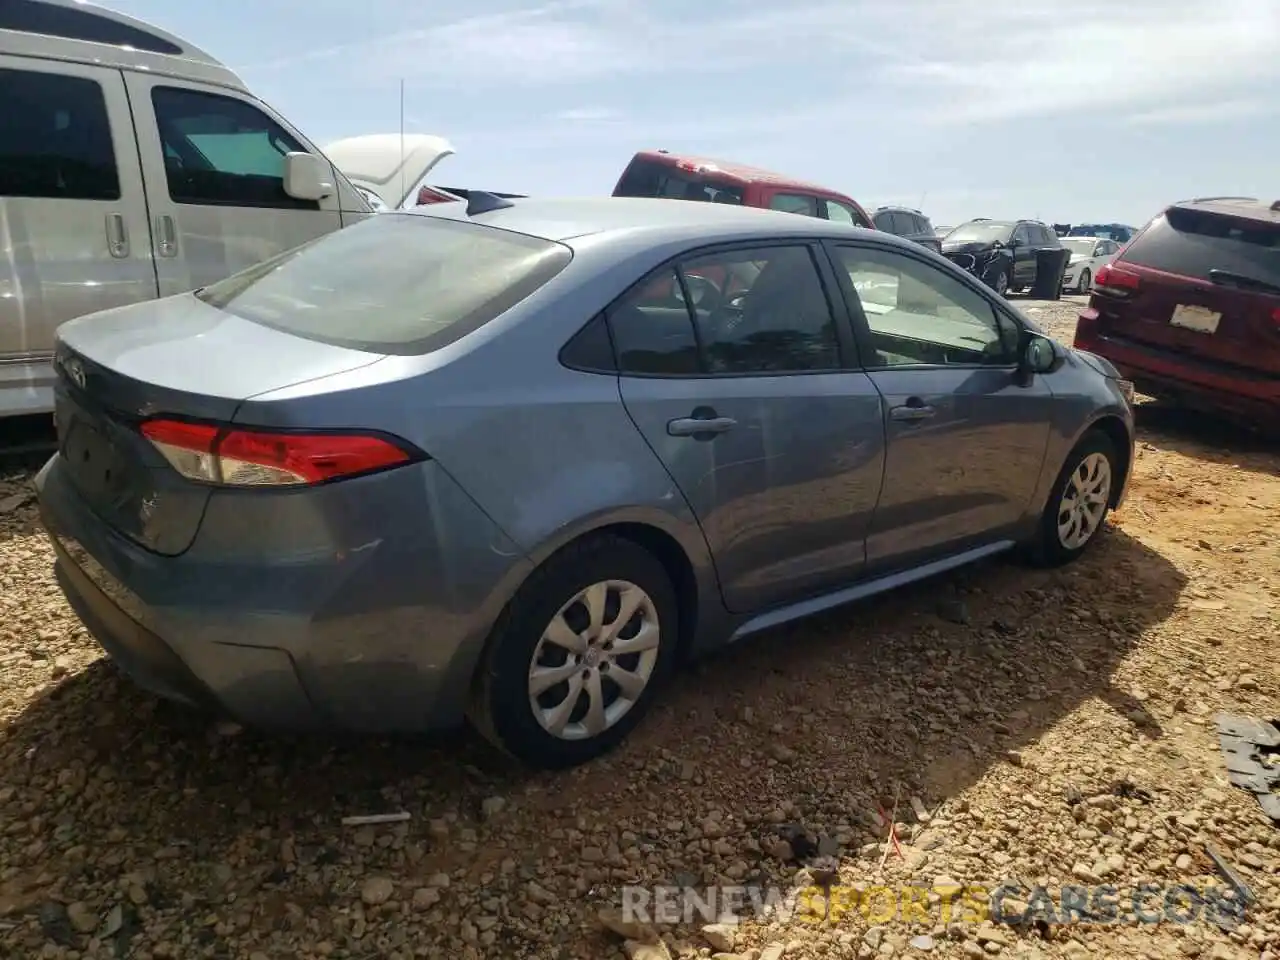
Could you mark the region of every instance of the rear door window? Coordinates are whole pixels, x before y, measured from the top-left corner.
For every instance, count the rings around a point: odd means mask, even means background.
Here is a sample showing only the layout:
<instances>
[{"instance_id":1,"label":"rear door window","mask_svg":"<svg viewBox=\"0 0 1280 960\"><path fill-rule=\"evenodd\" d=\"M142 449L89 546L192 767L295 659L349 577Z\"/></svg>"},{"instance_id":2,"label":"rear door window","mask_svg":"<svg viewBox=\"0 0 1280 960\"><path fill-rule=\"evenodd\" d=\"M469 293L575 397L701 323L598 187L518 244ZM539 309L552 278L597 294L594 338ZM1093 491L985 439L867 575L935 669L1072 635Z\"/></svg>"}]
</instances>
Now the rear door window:
<instances>
[{"instance_id":1,"label":"rear door window","mask_svg":"<svg viewBox=\"0 0 1280 960\"><path fill-rule=\"evenodd\" d=\"M1128 245L1123 256L1124 261L1187 277L1209 281L1211 270L1220 270L1280 286L1280 222L1262 222L1237 218L1199 210L1173 209L1154 220L1146 231Z\"/></svg>"},{"instance_id":2,"label":"rear door window","mask_svg":"<svg viewBox=\"0 0 1280 960\"><path fill-rule=\"evenodd\" d=\"M778 211L817 217L817 198L813 196L787 193L776 193L770 200L770 208Z\"/></svg>"},{"instance_id":3,"label":"rear door window","mask_svg":"<svg viewBox=\"0 0 1280 960\"><path fill-rule=\"evenodd\" d=\"M374 353L417 355L440 349L505 313L556 276L572 259L572 251L563 244L481 225L412 214L385 213L323 236L196 292L201 300L242 318L307 339Z\"/></svg>"}]
</instances>

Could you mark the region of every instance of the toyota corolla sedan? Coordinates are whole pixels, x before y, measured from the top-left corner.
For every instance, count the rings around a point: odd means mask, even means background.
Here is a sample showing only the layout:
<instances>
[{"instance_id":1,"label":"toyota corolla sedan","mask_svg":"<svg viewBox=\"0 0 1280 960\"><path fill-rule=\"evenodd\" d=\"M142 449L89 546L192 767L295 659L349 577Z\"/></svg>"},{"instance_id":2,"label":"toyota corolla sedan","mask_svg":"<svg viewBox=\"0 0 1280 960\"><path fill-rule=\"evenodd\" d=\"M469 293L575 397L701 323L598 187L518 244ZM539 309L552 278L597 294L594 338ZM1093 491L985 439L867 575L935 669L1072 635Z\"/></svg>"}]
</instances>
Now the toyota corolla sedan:
<instances>
[{"instance_id":1,"label":"toyota corolla sedan","mask_svg":"<svg viewBox=\"0 0 1280 960\"><path fill-rule=\"evenodd\" d=\"M55 546L57 579L75 611L125 673L152 692L265 728L413 732L470 720L497 745L533 766L580 764L616 744L643 718L678 662L784 623L1014 548L1038 564L1062 564L1085 552L1124 495L1134 448L1129 388L1105 360L1059 345L982 283L918 244L846 224L740 207L643 199L509 200L475 192L468 200L373 217L192 293L100 313L61 326L56 354L58 450L37 478L42 518Z\"/></svg>"}]
</instances>

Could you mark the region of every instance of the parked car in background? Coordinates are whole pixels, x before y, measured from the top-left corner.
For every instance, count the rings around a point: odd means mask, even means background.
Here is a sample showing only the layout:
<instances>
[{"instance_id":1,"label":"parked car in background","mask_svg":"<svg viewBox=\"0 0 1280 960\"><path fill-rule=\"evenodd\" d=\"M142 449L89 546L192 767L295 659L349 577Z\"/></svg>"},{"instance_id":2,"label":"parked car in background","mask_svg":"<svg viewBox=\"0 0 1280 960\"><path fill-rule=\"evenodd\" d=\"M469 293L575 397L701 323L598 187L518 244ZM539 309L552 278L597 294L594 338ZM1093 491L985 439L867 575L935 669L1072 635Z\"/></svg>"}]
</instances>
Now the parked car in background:
<instances>
[{"instance_id":1,"label":"parked car in background","mask_svg":"<svg viewBox=\"0 0 1280 960\"><path fill-rule=\"evenodd\" d=\"M927 216L914 209L896 206L881 206L873 213L872 218L876 228L911 240L937 252L941 252L941 242Z\"/></svg>"},{"instance_id":2,"label":"parked car in background","mask_svg":"<svg viewBox=\"0 0 1280 960\"><path fill-rule=\"evenodd\" d=\"M1122 245L1128 242L1139 231L1134 227L1117 223L1108 224L1085 224L1069 225L1065 235L1071 237L1094 237L1112 240Z\"/></svg>"},{"instance_id":3,"label":"parked car in background","mask_svg":"<svg viewBox=\"0 0 1280 960\"><path fill-rule=\"evenodd\" d=\"M51 363L57 326L85 313L187 291L216 281L261 260L370 216L375 207L369 193L358 190L336 165L215 58L178 37L121 13L71 0L5 0L0 5L0 216L7 255L0 256L0 417L52 412L55 375ZM421 177L406 167L406 179L413 185ZM423 156L406 137L410 158Z\"/></svg>"},{"instance_id":4,"label":"parked car in background","mask_svg":"<svg viewBox=\"0 0 1280 960\"><path fill-rule=\"evenodd\" d=\"M663 150L638 152L626 167L613 192L614 197L664 198L756 207L803 215L874 229L873 221L863 207L845 194L769 171L737 163L697 157L675 155Z\"/></svg>"},{"instance_id":5,"label":"parked car in background","mask_svg":"<svg viewBox=\"0 0 1280 960\"><path fill-rule=\"evenodd\" d=\"M916 245L882 232L740 207L612 198L512 201L475 193L470 200L381 214L192 293L71 321L58 331L58 450L35 480L62 590L78 615L122 669L157 694L219 709L256 726L395 732L453 724L466 713L493 742L530 764L556 768L584 762L616 744L641 720L679 659L1017 546L1045 566L1080 557L1125 492L1134 443L1127 392L1108 364L1055 343L989 289Z\"/></svg>"},{"instance_id":6,"label":"parked car in background","mask_svg":"<svg viewBox=\"0 0 1280 960\"><path fill-rule=\"evenodd\" d=\"M1115 259L1098 272L1089 305L1078 320L1075 345L1108 359L1147 394L1207 410L1235 415L1273 429L1280 428L1280 203L1236 198L1210 198L1177 203L1167 208L1130 241Z\"/></svg>"},{"instance_id":7,"label":"parked car in background","mask_svg":"<svg viewBox=\"0 0 1280 960\"><path fill-rule=\"evenodd\" d=\"M1087 293L1091 288L1092 281L1102 266L1110 262L1122 247L1116 241L1094 237L1066 237L1061 239L1060 243L1070 251L1070 256L1063 279L1064 288L1080 293Z\"/></svg>"},{"instance_id":8,"label":"parked car in background","mask_svg":"<svg viewBox=\"0 0 1280 960\"><path fill-rule=\"evenodd\" d=\"M945 238L951 231L955 229L953 226L936 226L934 229L935 235L939 238Z\"/></svg>"},{"instance_id":9,"label":"parked car in background","mask_svg":"<svg viewBox=\"0 0 1280 960\"><path fill-rule=\"evenodd\" d=\"M378 212L410 206L410 197L415 197L413 205L466 201L473 189L429 185L421 182L446 158L454 155L455 149L446 138L430 135L373 134L346 138L327 144L323 151L348 177ZM523 195L484 191L503 198L518 198Z\"/></svg>"},{"instance_id":10,"label":"parked car in background","mask_svg":"<svg viewBox=\"0 0 1280 960\"><path fill-rule=\"evenodd\" d=\"M1053 230L1038 220L994 220L979 217L957 227L942 240L942 254L981 279L1000 294L1020 292L1036 283L1038 251L1042 249L1061 249L1061 242Z\"/></svg>"}]
</instances>

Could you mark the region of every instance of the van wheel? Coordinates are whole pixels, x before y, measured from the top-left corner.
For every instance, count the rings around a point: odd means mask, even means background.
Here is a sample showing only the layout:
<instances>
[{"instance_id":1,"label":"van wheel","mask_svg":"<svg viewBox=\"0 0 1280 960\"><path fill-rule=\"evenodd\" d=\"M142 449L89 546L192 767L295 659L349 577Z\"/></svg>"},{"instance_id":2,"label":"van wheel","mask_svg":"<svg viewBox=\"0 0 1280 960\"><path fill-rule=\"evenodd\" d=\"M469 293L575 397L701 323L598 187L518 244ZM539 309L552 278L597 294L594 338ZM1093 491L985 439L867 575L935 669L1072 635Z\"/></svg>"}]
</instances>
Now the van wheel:
<instances>
[{"instance_id":1,"label":"van wheel","mask_svg":"<svg viewBox=\"0 0 1280 960\"><path fill-rule=\"evenodd\" d=\"M1086 434L1068 456L1051 492L1034 539L1028 544L1027 555L1032 564L1043 567L1057 567L1074 560L1094 542L1110 508L1113 489L1117 478L1117 458L1112 441L1102 431L1094 430Z\"/></svg>"},{"instance_id":2,"label":"van wheel","mask_svg":"<svg viewBox=\"0 0 1280 960\"><path fill-rule=\"evenodd\" d=\"M677 641L678 603L670 579L661 563L643 547L621 537L605 536L579 541L552 557L524 583L495 625L473 692L468 714L474 726L496 746L530 766L556 770L582 764L614 748L641 720L674 662Z\"/></svg>"}]
</instances>

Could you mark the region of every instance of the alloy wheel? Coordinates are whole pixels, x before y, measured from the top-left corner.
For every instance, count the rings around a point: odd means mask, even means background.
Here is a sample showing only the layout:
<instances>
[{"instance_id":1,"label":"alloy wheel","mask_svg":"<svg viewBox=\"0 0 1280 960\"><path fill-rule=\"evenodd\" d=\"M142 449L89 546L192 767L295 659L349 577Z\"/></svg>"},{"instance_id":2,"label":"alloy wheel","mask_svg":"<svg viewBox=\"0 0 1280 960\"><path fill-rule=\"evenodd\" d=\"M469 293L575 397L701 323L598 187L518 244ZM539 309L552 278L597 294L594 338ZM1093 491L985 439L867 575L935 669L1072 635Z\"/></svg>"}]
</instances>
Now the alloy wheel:
<instances>
[{"instance_id":1,"label":"alloy wheel","mask_svg":"<svg viewBox=\"0 0 1280 960\"><path fill-rule=\"evenodd\" d=\"M590 584L565 603L546 626L533 653L528 676L528 701L541 727L551 735L564 740L587 740L598 736L617 724L641 697L657 664L662 635L656 604L647 591L626 580L608 580Z\"/></svg>"},{"instance_id":2,"label":"alloy wheel","mask_svg":"<svg viewBox=\"0 0 1280 960\"><path fill-rule=\"evenodd\" d=\"M1060 543L1068 550L1077 550L1089 541L1099 528L1107 510L1111 491L1112 475L1110 461L1104 454L1094 452L1083 458L1071 475L1063 491L1058 512L1057 530Z\"/></svg>"}]
</instances>

